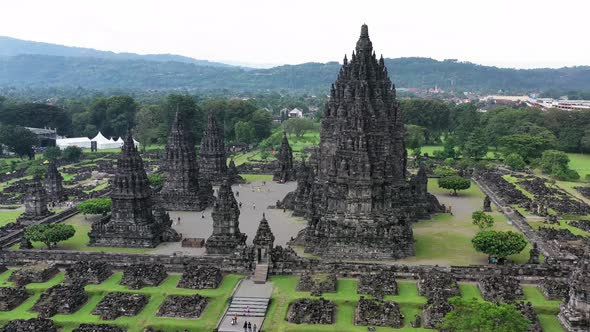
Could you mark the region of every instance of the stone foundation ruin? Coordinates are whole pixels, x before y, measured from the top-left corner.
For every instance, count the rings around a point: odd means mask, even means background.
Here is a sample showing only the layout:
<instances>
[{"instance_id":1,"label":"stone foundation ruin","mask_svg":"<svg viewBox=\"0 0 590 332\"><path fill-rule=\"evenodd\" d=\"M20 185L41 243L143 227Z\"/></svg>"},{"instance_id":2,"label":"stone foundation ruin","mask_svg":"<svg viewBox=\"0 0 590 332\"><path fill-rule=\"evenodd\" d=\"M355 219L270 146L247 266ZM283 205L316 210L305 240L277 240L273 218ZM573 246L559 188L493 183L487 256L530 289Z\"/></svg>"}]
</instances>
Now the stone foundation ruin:
<instances>
[{"instance_id":1,"label":"stone foundation ruin","mask_svg":"<svg viewBox=\"0 0 590 332\"><path fill-rule=\"evenodd\" d=\"M161 264L131 264L124 271L123 277L120 284L126 286L131 289L140 289L147 286L150 286L154 287L160 285L168 276L165 266Z\"/></svg>"},{"instance_id":2,"label":"stone foundation ruin","mask_svg":"<svg viewBox=\"0 0 590 332\"><path fill-rule=\"evenodd\" d=\"M100 301L92 312L94 315L98 315L104 320L113 320L123 316L136 316L148 304L149 299L146 295L138 294L115 292L108 294Z\"/></svg>"},{"instance_id":3,"label":"stone foundation ruin","mask_svg":"<svg viewBox=\"0 0 590 332\"><path fill-rule=\"evenodd\" d=\"M15 286L23 286L30 283L40 283L48 281L52 278L59 273L59 269L54 265L47 264L43 263L38 263L36 264L32 264L26 265L11 275L8 280L14 282Z\"/></svg>"},{"instance_id":4,"label":"stone foundation ruin","mask_svg":"<svg viewBox=\"0 0 590 332\"><path fill-rule=\"evenodd\" d=\"M39 331L48 332L57 332L57 328L55 324L52 320L48 319L40 318L32 318L27 320L21 319L13 320L9 322L4 327L0 328L0 332L41 332Z\"/></svg>"},{"instance_id":5,"label":"stone foundation ruin","mask_svg":"<svg viewBox=\"0 0 590 332\"><path fill-rule=\"evenodd\" d=\"M370 299L366 299L361 296L359 301L356 306L354 322L355 325L370 326L383 326L395 328L401 328L403 325L403 321L404 317L400 310L399 304L391 301L383 301Z\"/></svg>"},{"instance_id":6,"label":"stone foundation ruin","mask_svg":"<svg viewBox=\"0 0 590 332\"><path fill-rule=\"evenodd\" d=\"M32 311L37 312L41 318L46 318L54 316L56 314L73 314L85 304L88 298L82 285L57 285L46 290L32 308Z\"/></svg>"},{"instance_id":7,"label":"stone foundation ruin","mask_svg":"<svg viewBox=\"0 0 590 332\"><path fill-rule=\"evenodd\" d=\"M318 299L311 299L305 298L303 299L299 299L290 305L289 308L286 319L289 323L300 324L333 324L334 322L336 306L332 301L329 301L322 298Z\"/></svg>"},{"instance_id":8,"label":"stone foundation ruin","mask_svg":"<svg viewBox=\"0 0 590 332\"><path fill-rule=\"evenodd\" d=\"M89 284L100 284L112 275L112 267L108 263L90 260L91 261L80 261L71 265L66 269L65 276L65 282L69 284L80 284L84 285Z\"/></svg>"},{"instance_id":9,"label":"stone foundation ruin","mask_svg":"<svg viewBox=\"0 0 590 332\"><path fill-rule=\"evenodd\" d=\"M81 324L80 326L73 330L73 332L125 332L128 330L121 327L116 326L112 325L102 324Z\"/></svg>"},{"instance_id":10,"label":"stone foundation ruin","mask_svg":"<svg viewBox=\"0 0 590 332\"><path fill-rule=\"evenodd\" d=\"M500 275L492 275L488 276L485 276L480 279L478 283L478 287L484 299L491 302L498 303L510 303L524 299L523 291L517 279L513 277Z\"/></svg>"},{"instance_id":11,"label":"stone foundation ruin","mask_svg":"<svg viewBox=\"0 0 590 332\"><path fill-rule=\"evenodd\" d=\"M439 298L446 299L456 296L460 296L460 291L456 281L451 274L437 269L434 269L421 275L417 285L419 291L419 295L423 296L429 299Z\"/></svg>"},{"instance_id":12,"label":"stone foundation ruin","mask_svg":"<svg viewBox=\"0 0 590 332\"><path fill-rule=\"evenodd\" d=\"M219 268L208 266L197 266L189 264L185 266L183 274L177 285L178 288L197 289L213 289L218 288L223 278L223 277Z\"/></svg>"},{"instance_id":13,"label":"stone foundation ruin","mask_svg":"<svg viewBox=\"0 0 590 332\"><path fill-rule=\"evenodd\" d=\"M21 305L25 300L29 298L29 295L24 287L0 287L0 311L10 311Z\"/></svg>"},{"instance_id":14,"label":"stone foundation ruin","mask_svg":"<svg viewBox=\"0 0 590 332\"><path fill-rule=\"evenodd\" d=\"M337 290L337 279L336 275L332 274L324 275L311 275L308 271L301 276L297 286L297 291L302 291L311 292L311 296L319 296L323 293L335 293Z\"/></svg>"},{"instance_id":15,"label":"stone foundation ruin","mask_svg":"<svg viewBox=\"0 0 590 332\"><path fill-rule=\"evenodd\" d=\"M157 316L163 317L182 318L197 318L201 316L208 302L206 298L200 295L196 294L195 295L185 296L168 296L157 312Z\"/></svg>"},{"instance_id":16,"label":"stone foundation ruin","mask_svg":"<svg viewBox=\"0 0 590 332\"><path fill-rule=\"evenodd\" d=\"M360 276L357 289L357 294L367 294L375 296L394 295L398 295L398 287L394 272L388 271L381 271L377 273L365 274Z\"/></svg>"}]
</instances>

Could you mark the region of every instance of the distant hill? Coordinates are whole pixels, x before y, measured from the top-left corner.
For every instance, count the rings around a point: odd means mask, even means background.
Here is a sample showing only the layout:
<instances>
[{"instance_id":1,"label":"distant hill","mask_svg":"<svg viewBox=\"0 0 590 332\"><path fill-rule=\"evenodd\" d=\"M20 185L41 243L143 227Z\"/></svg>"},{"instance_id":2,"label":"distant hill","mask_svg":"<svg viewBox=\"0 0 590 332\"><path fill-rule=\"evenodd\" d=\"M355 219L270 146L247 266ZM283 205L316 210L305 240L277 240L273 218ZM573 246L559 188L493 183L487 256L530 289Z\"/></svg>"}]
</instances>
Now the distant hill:
<instances>
[{"instance_id":1,"label":"distant hill","mask_svg":"<svg viewBox=\"0 0 590 332\"><path fill-rule=\"evenodd\" d=\"M328 91L330 85L336 79L340 66L337 62L287 65L266 69L243 68L173 55L140 55L128 53L116 53L42 43L27 42L0 37L0 88L14 87L19 88L51 87L70 88L82 87L87 89L170 90L179 89L201 91L206 90L255 91L282 90L319 93ZM572 90L590 91L590 67L586 66L552 69L535 69L521 70L484 66L466 62L442 61L426 58L399 58L385 60L391 78L397 87L428 89L436 86L445 90L488 92L504 91L510 93L522 93L551 90L567 91Z\"/></svg>"},{"instance_id":2,"label":"distant hill","mask_svg":"<svg viewBox=\"0 0 590 332\"><path fill-rule=\"evenodd\" d=\"M4 36L0 36L0 56L14 56L26 54L46 55L70 57L90 57L107 59L128 60L139 60L158 61L162 62L173 61L200 65L224 67L232 67L231 65L203 60L199 60L184 56L169 54L150 54L144 55L133 53L117 53L109 51L103 51L90 48L73 47L41 42L28 41Z\"/></svg>"}]
</instances>

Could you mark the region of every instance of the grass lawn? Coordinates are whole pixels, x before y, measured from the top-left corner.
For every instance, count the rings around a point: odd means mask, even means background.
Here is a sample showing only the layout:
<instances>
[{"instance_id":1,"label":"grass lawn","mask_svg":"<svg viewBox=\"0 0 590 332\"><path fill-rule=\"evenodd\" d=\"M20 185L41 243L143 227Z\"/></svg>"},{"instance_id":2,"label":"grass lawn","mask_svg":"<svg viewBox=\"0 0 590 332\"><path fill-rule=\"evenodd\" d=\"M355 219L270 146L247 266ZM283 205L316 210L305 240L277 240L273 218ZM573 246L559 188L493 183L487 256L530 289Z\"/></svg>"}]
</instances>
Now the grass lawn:
<instances>
[{"instance_id":1,"label":"grass lawn","mask_svg":"<svg viewBox=\"0 0 590 332\"><path fill-rule=\"evenodd\" d=\"M251 182L262 181L272 181L272 175L264 174L240 174L241 177L249 183Z\"/></svg>"},{"instance_id":2,"label":"grass lawn","mask_svg":"<svg viewBox=\"0 0 590 332\"><path fill-rule=\"evenodd\" d=\"M2 210L4 211L0 211L0 227L4 226L10 223L15 222L18 217L25 211L23 210Z\"/></svg>"},{"instance_id":3,"label":"grass lawn","mask_svg":"<svg viewBox=\"0 0 590 332\"><path fill-rule=\"evenodd\" d=\"M127 328L129 332L140 332L149 327L169 331L186 330L194 332L199 331L212 331L216 325L236 284L243 277L238 275L227 275L218 289L194 290L175 288L181 275L170 275L159 287L146 287L139 290L130 290L118 284L122 277L122 273L116 273L100 285L89 285L84 288L89 296L89 300L82 308L72 315L55 315L52 319L61 327L63 332L71 332L81 323L107 323ZM116 291L143 294L149 296L149 302L146 306L136 317L121 317L113 321L103 321L97 316L90 314L101 299L107 294ZM190 295L199 294L208 298L209 302L203 314L197 319L160 318L155 315L158 309L168 295ZM39 284L34 283L27 285L27 290L34 295L16 309L8 312L0 312L0 323L5 323L13 319L37 317L36 313L29 311L40 296L46 289L63 281L63 272L48 282ZM12 270L0 275L0 281L2 288L11 285L5 282Z\"/></svg>"},{"instance_id":4,"label":"grass lawn","mask_svg":"<svg viewBox=\"0 0 590 332\"><path fill-rule=\"evenodd\" d=\"M590 174L590 154L567 153L570 160L569 167L579 173L581 180L584 180L586 175Z\"/></svg>"},{"instance_id":5,"label":"grass lawn","mask_svg":"<svg viewBox=\"0 0 590 332\"><path fill-rule=\"evenodd\" d=\"M481 209L484 195L474 182L468 190L460 191L458 196L451 196L448 190L438 188L436 179L429 179L428 190L439 197L442 202L453 207L453 215L447 214L435 214L432 219L419 221L413 225L414 235L416 242L416 256L405 258L397 262L411 264L466 265L487 263L487 255L475 251L472 245L471 240L479 230L477 226L472 224L471 213ZM508 224L504 215L497 211L494 205L494 210L491 214L495 220L493 229L501 231L511 230L519 232L514 226ZM525 263L528 259L528 253L530 246L529 244L521 253L507 257L517 263Z\"/></svg>"}]
</instances>

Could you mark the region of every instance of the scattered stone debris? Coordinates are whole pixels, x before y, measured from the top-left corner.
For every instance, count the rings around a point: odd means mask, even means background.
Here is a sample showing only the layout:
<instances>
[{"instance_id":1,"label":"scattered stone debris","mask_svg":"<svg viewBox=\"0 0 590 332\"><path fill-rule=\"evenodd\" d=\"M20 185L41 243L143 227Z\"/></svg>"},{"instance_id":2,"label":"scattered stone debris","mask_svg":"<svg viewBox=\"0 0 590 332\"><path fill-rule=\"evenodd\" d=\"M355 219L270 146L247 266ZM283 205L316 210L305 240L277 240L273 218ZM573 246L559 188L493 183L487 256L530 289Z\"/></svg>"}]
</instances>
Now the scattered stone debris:
<instances>
[{"instance_id":1,"label":"scattered stone debris","mask_svg":"<svg viewBox=\"0 0 590 332\"><path fill-rule=\"evenodd\" d=\"M147 296L140 294L135 294L118 292L114 292L106 295L98 304L92 313L95 315L99 315L103 320L113 320L123 316L136 316L146 306L149 300Z\"/></svg>"},{"instance_id":2,"label":"scattered stone debris","mask_svg":"<svg viewBox=\"0 0 590 332\"><path fill-rule=\"evenodd\" d=\"M99 261L80 261L73 264L66 269L65 276L65 282L69 284L80 284L84 285L89 284L99 284L103 282L112 275L112 267L107 263Z\"/></svg>"},{"instance_id":3,"label":"scattered stone debris","mask_svg":"<svg viewBox=\"0 0 590 332\"><path fill-rule=\"evenodd\" d=\"M161 264L132 264L125 269L123 277L120 283L121 285L125 285L131 289L140 289L147 286L152 286L154 287L160 285L168 276L165 266Z\"/></svg>"},{"instance_id":4,"label":"scattered stone debris","mask_svg":"<svg viewBox=\"0 0 590 332\"><path fill-rule=\"evenodd\" d=\"M196 318L200 317L208 302L206 298L200 295L196 294L195 295L185 296L168 296L164 303L160 307L157 313L157 316L179 318Z\"/></svg>"},{"instance_id":5,"label":"scattered stone debris","mask_svg":"<svg viewBox=\"0 0 590 332\"><path fill-rule=\"evenodd\" d=\"M524 299L524 295L518 280L514 277L502 275L489 275L481 278L478 283L478 286L485 300L496 303L512 303L516 301Z\"/></svg>"},{"instance_id":6,"label":"scattered stone debris","mask_svg":"<svg viewBox=\"0 0 590 332\"><path fill-rule=\"evenodd\" d=\"M57 328L55 324L52 320L43 318L32 318L28 320L20 319L9 321L8 324L1 328L0 327L0 332L41 332L39 331L48 332L57 332Z\"/></svg>"},{"instance_id":7,"label":"scattered stone debris","mask_svg":"<svg viewBox=\"0 0 590 332\"><path fill-rule=\"evenodd\" d=\"M434 269L421 275L417 285L420 295L432 300L436 298L447 299L456 296L460 296L460 292L457 283L452 274L438 269Z\"/></svg>"},{"instance_id":8,"label":"scattered stone debris","mask_svg":"<svg viewBox=\"0 0 590 332\"><path fill-rule=\"evenodd\" d=\"M538 283L538 288L542 291L546 298L553 300L562 300L566 298L568 294L569 289L569 285L565 280L549 278L543 278L539 284Z\"/></svg>"},{"instance_id":9,"label":"scattered stone debris","mask_svg":"<svg viewBox=\"0 0 590 332\"><path fill-rule=\"evenodd\" d=\"M38 313L40 318L46 318L54 316L56 314L73 314L87 302L88 298L85 292L83 286L79 284L73 285L64 285L60 284L52 287L46 290L32 308L32 310Z\"/></svg>"},{"instance_id":10,"label":"scattered stone debris","mask_svg":"<svg viewBox=\"0 0 590 332\"><path fill-rule=\"evenodd\" d=\"M125 332L128 330L121 327L105 324L81 324L80 326L76 328L73 332Z\"/></svg>"},{"instance_id":11,"label":"scattered stone debris","mask_svg":"<svg viewBox=\"0 0 590 332\"><path fill-rule=\"evenodd\" d=\"M301 277L297 286L297 291L310 291L312 296L321 296L322 293L335 293L337 285L337 278L335 274L323 275L321 274L312 276L309 272L305 272Z\"/></svg>"},{"instance_id":12,"label":"scattered stone debris","mask_svg":"<svg viewBox=\"0 0 590 332\"><path fill-rule=\"evenodd\" d=\"M24 302L30 295L26 291L25 287L0 287L0 311L10 311L14 309Z\"/></svg>"},{"instance_id":13,"label":"scattered stone debris","mask_svg":"<svg viewBox=\"0 0 590 332\"><path fill-rule=\"evenodd\" d=\"M370 299L366 299L361 296L356 308L355 315L355 324L365 326L369 325L390 327L395 328L402 328L404 316L400 311L400 307L397 303L390 301L385 301Z\"/></svg>"},{"instance_id":14,"label":"scattered stone debris","mask_svg":"<svg viewBox=\"0 0 590 332\"><path fill-rule=\"evenodd\" d=\"M315 299L303 298L305 299L299 299L290 305L286 319L289 323L300 324L334 324L334 315L336 308L335 304L332 302L323 298Z\"/></svg>"},{"instance_id":15,"label":"scattered stone debris","mask_svg":"<svg viewBox=\"0 0 590 332\"><path fill-rule=\"evenodd\" d=\"M48 281L52 278L59 273L59 269L53 264L37 263L23 266L22 268L15 272L9 277L8 281L12 281L17 287L26 285L30 283L40 283Z\"/></svg>"},{"instance_id":16,"label":"scattered stone debris","mask_svg":"<svg viewBox=\"0 0 590 332\"><path fill-rule=\"evenodd\" d=\"M452 306L447 299L441 298L434 298L428 300L424 306L422 312L422 326L425 328L436 328L442 321L445 315L453 310Z\"/></svg>"},{"instance_id":17,"label":"scattered stone debris","mask_svg":"<svg viewBox=\"0 0 590 332\"><path fill-rule=\"evenodd\" d=\"M398 295L398 285L396 280L395 275L392 271L383 270L379 272L374 274L365 274L361 275L359 281L357 289L357 294L367 294L375 296L394 295Z\"/></svg>"},{"instance_id":18,"label":"scattered stone debris","mask_svg":"<svg viewBox=\"0 0 590 332\"><path fill-rule=\"evenodd\" d=\"M197 289L213 289L218 288L223 278L220 269L215 267L207 266L198 266L189 264L185 266L183 274L177 286L178 288Z\"/></svg>"}]
</instances>

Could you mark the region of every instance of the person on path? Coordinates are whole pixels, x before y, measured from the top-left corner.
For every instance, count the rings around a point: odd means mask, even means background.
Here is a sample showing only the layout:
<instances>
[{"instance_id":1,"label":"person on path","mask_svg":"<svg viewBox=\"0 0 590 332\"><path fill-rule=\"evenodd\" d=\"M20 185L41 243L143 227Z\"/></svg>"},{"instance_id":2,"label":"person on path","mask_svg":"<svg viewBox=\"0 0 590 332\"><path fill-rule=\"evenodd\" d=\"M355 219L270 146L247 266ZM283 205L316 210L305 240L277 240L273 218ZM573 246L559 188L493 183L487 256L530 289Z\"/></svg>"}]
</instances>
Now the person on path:
<instances>
[{"instance_id":1,"label":"person on path","mask_svg":"<svg viewBox=\"0 0 590 332\"><path fill-rule=\"evenodd\" d=\"M257 332L257 325L255 324L253 324L253 332Z\"/></svg>"},{"instance_id":2,"label":"person on path","mask_svg":"<svg viewBox=\"0 0 590 332\"><path fill-rule=\"evenodd\" d=\"M247 322L244 322L243 329L244 327L244 332L247 332L247 326L248 328Z\"/></svg>"},{"instance_id":3,"label":"person on path","mask_svg":"<svg viewBox=\"0 0 590 332\"><path fill-rule=\"evenodd\" d=\"M250 322L248 322L248 331L251 332L252 330L252 326Z\"/></svg>"},{"instance_id":4,"label":"person on path","mask_svg":"<svg viewBox=\"0 0 590 332\"><path fill-rule=\"evenodd\" d=\"M254 211L256 209L256 205L254 202L252 206L253 208Z\"/></svg>"}]
</instances>

